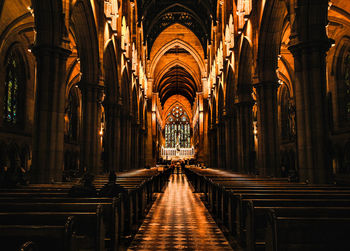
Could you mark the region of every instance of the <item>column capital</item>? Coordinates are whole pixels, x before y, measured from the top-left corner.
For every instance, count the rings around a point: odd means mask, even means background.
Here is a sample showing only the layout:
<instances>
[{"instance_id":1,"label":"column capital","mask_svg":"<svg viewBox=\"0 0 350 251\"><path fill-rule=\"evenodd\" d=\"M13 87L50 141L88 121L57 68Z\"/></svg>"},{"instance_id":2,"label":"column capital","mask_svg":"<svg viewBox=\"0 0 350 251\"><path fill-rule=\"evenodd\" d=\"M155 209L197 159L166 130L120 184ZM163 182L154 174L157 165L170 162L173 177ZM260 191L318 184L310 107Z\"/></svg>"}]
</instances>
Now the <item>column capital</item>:
<instances>
[{"instance_id":1,"label":"column capital","mask_svg":"<svg viewBox=\"0 0 350 251\"><path fill-rule=\"evenodd\" d=\"M83 101L84 99L84 98L88 101L92 102L96 101L97 103L101 103L102 101L104 90L104 86L96 84L89 83L84 81L80 81L78 84L78 86L81 91L83 96Z\"/></svg>"},{"instance_id":2,"label":"column capital","mask_svg":"<svg viewBox=\"0 0 350 251\"><path fill-rule=\"evenodd\" d=\"M117 102L103 101L102 103L104 107L106 112L110 111L114 113L118 113L119 115L118 111L119 112L121 107Z\"/></svg>"},{"instance_id":3,"label":"column capital","mask_svg":"<svg viewBox=\"0 0 350 251\"><path fill-rule=\"evenodd\" d=\"M288 50L295 56L299 54L299 53L303 53L306 50L311 52L314 51L320 51L324 53L328 51L334 42L334 40L333 39L325 38L325 39L309 41L296 41L295 43L288 47Z\"/></svg>"},{"instance_id":4,"label":"column capital","mask_svg":"<svg viewBox=\"0 0 350 251\"><path fill-rule=\"evenodd\" d=\"M102 85L97 84L93 83L89 83L88 81L81 80L81 81L77 83L78 87L82 90L89 90L104 91L105 87Z\"/></svg>"},{"instance_id":5,"label":"column capital","mask_svg":"<svg viewBox=\"0 0 350 251\"><path fill-rule=\"evenodd\" d=\"M234 104L235 107L244 107L242 106L250 107L254 106L255 102L254 100L245 100L247 101L241 100L243 101L239 101L235 103Z\"/></svg>"},{"instance_id":6,"label":"column capital","mask_svg":"<svg viewBox=\"0 0 350 251\"><path fill-rule=\"evenodd\" d=\"M261 81L263 82L256 83L253 85L253 89L254 88L258 91L260 89L265 88L263 89L272 88L270 89L274 88L279 89L277 88L281 85L276 81L277 82L273 81Z\"/></svg>"},{"instance_id":7,"label":"column capital","mask_svg":"<svg viewBox=\"0 0 350 251\"><path fill-rule=\"evenodd\" d=\"M67 49L63 47L56 46L42 45L34 45L31 49L32 52L35 56L37 58L41 56L47 55L50 56L53 54L57 54L63 59L67 59L71 53L71 50Z\"/></svg>"}]
</instances>

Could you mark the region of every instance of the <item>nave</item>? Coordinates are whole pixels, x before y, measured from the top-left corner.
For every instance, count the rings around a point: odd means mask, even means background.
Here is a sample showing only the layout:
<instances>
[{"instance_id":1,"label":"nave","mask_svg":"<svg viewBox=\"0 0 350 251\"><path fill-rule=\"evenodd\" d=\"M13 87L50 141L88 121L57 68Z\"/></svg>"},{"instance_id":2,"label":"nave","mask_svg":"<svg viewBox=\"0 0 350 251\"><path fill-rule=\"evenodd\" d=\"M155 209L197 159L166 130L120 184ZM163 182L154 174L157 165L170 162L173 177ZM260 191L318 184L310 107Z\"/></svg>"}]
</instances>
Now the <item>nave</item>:
<instances>
[{"instance_id":1,"label":"nave","mask_svg":"<svg viewBox=\"0 0 350 251\"><path fill-rule=\"evenodd\" d=\"M231 244L233 249L276 251L344 250L348 243L350 222L350 0L0 0L0 251L48 251L126 251L152 205L167 213L174 209L174 216L185 205L196 212L198 195ZM195 205L187 205L180 199L180 206L172 205L166 196L173 184L169 181L170 169L165 168L181 160L186 164L184 180L195 191L176 189L175 198L192 199ZM210 225L212 221L203 207L203 217ZM194 234L203 229L199 222ZM197 248L181 243L186 249Z\"/></svg>"},{"instance_id":2,"label":"nave","mask_svg":"<svg viewBox=\"0 0 350 251\"><path fill-rule=\"evenodd\" d=\"M199 195L192 192L188 181L184 174L172 174L167 187L164 192L159 195L145 219L128 250L132 251L151 250L218 250L223 251L228 250L232 250L222 232L218 227L208 211L200 199Z\"/></svg>"}]
</instances>

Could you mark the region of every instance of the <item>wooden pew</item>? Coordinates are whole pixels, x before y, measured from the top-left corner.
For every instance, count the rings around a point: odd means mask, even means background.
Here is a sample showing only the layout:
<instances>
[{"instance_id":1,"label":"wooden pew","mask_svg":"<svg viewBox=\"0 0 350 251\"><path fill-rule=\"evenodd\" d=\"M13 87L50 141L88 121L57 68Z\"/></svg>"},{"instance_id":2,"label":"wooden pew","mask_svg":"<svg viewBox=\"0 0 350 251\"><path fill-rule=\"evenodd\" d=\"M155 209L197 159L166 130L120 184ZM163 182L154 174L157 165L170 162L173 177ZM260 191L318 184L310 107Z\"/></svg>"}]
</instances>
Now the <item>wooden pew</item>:
<instances>
[{"instance_id":1,"label":"wooden pew","mask_svg":"<svg viewBox=\"0 0 350 251\"><path fill-rule=\"evenodd\" d=\"M111 203L55 203L45 202L43 203L2 203L0 210L0 214L11 215L26 213L24 218L20 218L24 222L32 222L32 218L36 220L37 224L43 224L48 218L52 217L51 221L59 220L71 216L75 216L76 226L76 234L85 240L90 242L90 246L93 246L95 250L103 250L105 242L106 232L111 230L112 227L109 216L112 212L110 207ZM39 221L40 217L43 217L43 221ZM28 219L24 220L26 216ZM28 217L30 213L31 217Z\"/></svg>"},{"instance_id":2,"label":"wooden pew","mask_svg":"<svg viewBox=\"0 0 350 251\"><path fill-rule=\"evenodd\" d=\"M250 222L254 221L254 213L249 213L249 207L246 205L248 200L261 201L257 203L266 203L266 208L274 208L277 206L291 207L295 206L302 207L316 205L321 208L325 208L330 207L330 203L334 202L338 206L350 207L349 201L350 197L350 188L346 187L330 185L311 185L300 183L289 183L284 179L277 179L253 177L248 175L232 174L228 174L224 172L218 172L211 170L201 170L193 167L190 171L188 168L185 172L197 192L204 192L210 209L216 220L229 230L236 238L242 238L241 240L245 245L249 240L254 239L252 231L259 228L259 224L252 227ZM250 247L255 247L256 239L253 246L250 242L249 250L255 250ZM259 216L257 222L262 222ZM277 204L282 202L282 206ZM261 227L259 231L263 231Z\"/></svg>"},{"instance_id":3,"label":"wooden pew","mask_svg":"<svg viewBox=\"0 0 350 251\"><path fill-rule=\"evenodd\" d=\"M14 251L20 248L21 243L26 242L28 239L36 242L36 250L49 250L58 251L63 250L72 251L74 247L73 243L75 227L75 218L72 216L65 216L59 219L46 219L45 224L39 224L34 221L29 222L27 221L18 221L16 217L17 215L12 215L8 214L0 216L2 221L6 217L6 222L1 222L0 227L0 241L2 250L10 251ZM23 244L22 247L28 249L35 246L29 244ZM28 219L27 215L26 219Z\"/></svg>"},{"instance_id":4,"label":"wooden pew","mask_svg":"<svg viewBox=\"0 0 350 251\"><path fill-rule=\"evenodd\" d=\"M333 210L337 208L346 208L350 209L350 198L338 200L336 199L310 199L306 200L294 199L287 199L255 200L250 200L248 203L247 209L245 217L241 226L241 236L243 240L244 246L246 246L248 251L255 250L264 249L264 245L265 241L264 236L265 230L266 232L267 222L266 211L272 209L288 208L297 210L302 211L303 208L312 208L322 210L322 208L327 209Z\"/></svg>"},{"instance_id":5,"label":"wooden pew","mask_svg":"<svg viewBox=\"0 0 350 251\"><path fill-rule=\"evenodd\" d=\"M348 207L343 208L290 208L272 209L268 210L267 214L266 247L266 251L326 251L331 250L333 251L348 250L349 242L350 220L350 211Z\"/></svg>"},{"instance_id":6,"label":"wooden pew","mask_svg":"<svg viewBox=\"0 0 350 251\"><path fill-rule=\"evenodd\" d=\"M285 190L284 191L282 187L281 190L267 191L262 191L258 190L246 192L246 191L241 192L233 191L225 191L226 195L225 200L221 200L222 206L222 210L221 219L225 226L232 234L236 236L239 232L238 226L240 222L241 214L246 206L246 202L251 199L315 199L319 198L326 199L345 199L350 198L350 190L346 193L339 193L335 194L334 191L332 193L328 193L321 190L317 190L313 191L298 189L299 190Z\"/></svg>"},{"instance_id":7,"label":"wooden pew","mask_svg":"<svg viewBox=\"0 0 350 251\"><path fill-rule=\"evenodd\" d=\"M264 193L266 194L241 194L232 196L227 207L227 211L230 215L225 216L228 218L227 222L233 225L229 227L239 238L243 228L245 230L245 221L248 209L248 203L254 201L257 203L271 203L273 207L275 205L272 203L285 203L285 204L302 201L312 201L310 202L321 200L331 201L338 200L350 200L350 193L345 194L339 193L341 194L332 193L334 194L311 193L307 193L310 192L305 189L303 194L298 193L274 194ZM298 192L302 192L303 190L297 190Z\"/></svg>"},{"instance_id":8,"label":"wooden pew","mask_svg":"<svg viewBox=\"0 0 350 251\"><path fill-rule=\"evenodd\" d=\"M117 182L127 190L127 194L121 195L117 198L72 198L68 197L69 190L72 184L63 184L33 185L25 187L6 189L0 189L0 212L7 213L21 213L21 208L26 208L26 212L33 213L37 212L53 214L58 211L62 214L74 213L76 217L83 218L85 213L91 213L92 205L99 205L103 208L102 219L106 234L103 239L110 238L113 243L112 249L117 250L121 238L137 228L131 228L131 225L140 224L142 218L146 212L146 208L150 206L154 192L160 192L168 179L169 173L166 169L163 173L153 170L144 170L133 176L124 175L117 178ZM107 182L108 177L106 176L97 180L96 188L99 189ZM101 244L105 241L101 239Z\"/></svg>"}]
</instances>

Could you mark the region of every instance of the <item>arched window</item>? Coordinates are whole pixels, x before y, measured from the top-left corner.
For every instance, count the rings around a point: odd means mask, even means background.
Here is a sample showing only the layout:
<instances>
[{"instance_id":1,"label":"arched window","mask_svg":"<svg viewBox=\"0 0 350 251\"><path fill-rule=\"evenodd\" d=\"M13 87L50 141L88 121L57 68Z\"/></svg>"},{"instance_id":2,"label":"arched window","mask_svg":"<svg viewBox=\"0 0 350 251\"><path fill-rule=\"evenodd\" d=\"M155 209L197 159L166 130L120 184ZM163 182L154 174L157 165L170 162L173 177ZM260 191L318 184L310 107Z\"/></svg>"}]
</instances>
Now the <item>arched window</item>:
<instances>
[{"instance_id":1,"label":"arched window","mask_svg":"<svg viewBox=\"0 0 350 251\"><path fill-rule=\"evenodd\" d=\"M21 97L23 93L24 89L25 74L24 69L24 63L19 52L16 50L11 50L6 60L6 75L5 82L4 105L4 120L6 124L15 125L21 123L21 114L23 110L22 104L23 100Z\"/></svg>"},{"instance_id":2,"label":"arched window","mask_svg":"<svg viewBox=\"0 0 350 251\"><path fill-rule=\"evenodd\" d=\"M176 105L171 109L167 115L166 123L165 128L165 142L166 140L165 147L168 148L173 148L178 147L185 148L191 148L190 135L190 126L188 114L186 112L180 105Z\"/></svg>"}]
</instances>

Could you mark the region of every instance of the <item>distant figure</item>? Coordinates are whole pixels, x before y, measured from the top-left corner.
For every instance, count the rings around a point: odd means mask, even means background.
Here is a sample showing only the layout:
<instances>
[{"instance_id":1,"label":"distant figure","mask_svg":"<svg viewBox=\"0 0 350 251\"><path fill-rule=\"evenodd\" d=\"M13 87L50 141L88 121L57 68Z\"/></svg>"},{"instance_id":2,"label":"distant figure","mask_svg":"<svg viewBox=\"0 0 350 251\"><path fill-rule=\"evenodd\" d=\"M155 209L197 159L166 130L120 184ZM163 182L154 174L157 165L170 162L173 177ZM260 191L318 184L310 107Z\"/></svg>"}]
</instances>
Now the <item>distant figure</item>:
<instances>
[{"instance_id":1,"label":"distant figure","mask_svg":"<svg viewBox=\"0 0 350 251\"><path fill-rule=\"evenodd\" d=\"M93 197L97 195L97 193L94 185L93 184L94 176L86 172L81 179L80 178L79 184L75 185L70 189L69 194L70 196L75 197Z\"/></svg>"},{"instance_id":2,"label":"distant figure","mask_svg":"<svg viewBox=\"0 0 350 251\"><path fill-rule=\"evenodd\" d=\"M172 174L173 173L175 173L175 167L174 162L171 162L171 166L170 166Z\"/></svg>"},{"instance_id":3,"label":"distant figure","mask_svg":"<svg viewBox=\"0 0 350 251\"><path fill-rule=\"evenodd\" d=\"M286 166L282 165L281 168L281 177L287 177L288 175L287 169Z\"/></svg>"},{"instance_id":4,"label":"distant figure","mask_svg":"<svg viewBox=\"0 0 350 251\"><path fill-rule=\"evenodd\" d=\"M119 193L125 193L128 191L118 184L116 184L116 175L114 171L110 171L108 183L104 185L101 189L99 193L99 196L104 197L115 197L119 195Z\"/></svg>"},{"instance_id":5,"label":"distant figure","mask_svg":"<svg viewBox=\"0 0 350 251\"><path fill-rule=\"evenodd\" d=\"M296 170L294 169L290 169L288 172L288 181L291 182L298 182L299 180L298 174Z\"/></svg>"},{"instance_id":6,"label":"distant figure","mask_svg":"<svg viewBox=\"0 0 350 251\"><path fill-rule=\"evenodd\" d=\"M184 160L183 162L182 160L181 165L181 174L183 169L184 170L186 165Z\"/></svg>"},{"instance_id":7,"label":"distant figure","mask_svg":"<svg viewBox=\"0 0 350 251\"><path fill-rule=\"evenodd\" d=\"M179 160L176 164L176 173L179 174L180 164Z\"/></svg>"},{"instance_id":8,"label":"distant figure","mask_svg":"<svg viewBox=\"0 0 350 251\"><path fill-rule=\"evenodd\" d=\"M23 167L21 167L18 172L18 183L21 185L27 185L29 184L28 171Z\"/></svg>"}]
</instances>

